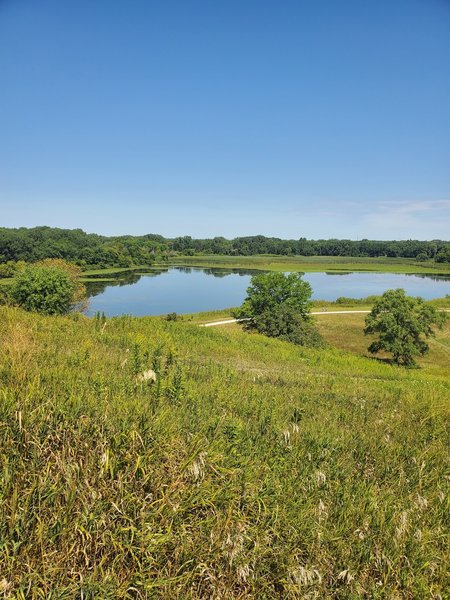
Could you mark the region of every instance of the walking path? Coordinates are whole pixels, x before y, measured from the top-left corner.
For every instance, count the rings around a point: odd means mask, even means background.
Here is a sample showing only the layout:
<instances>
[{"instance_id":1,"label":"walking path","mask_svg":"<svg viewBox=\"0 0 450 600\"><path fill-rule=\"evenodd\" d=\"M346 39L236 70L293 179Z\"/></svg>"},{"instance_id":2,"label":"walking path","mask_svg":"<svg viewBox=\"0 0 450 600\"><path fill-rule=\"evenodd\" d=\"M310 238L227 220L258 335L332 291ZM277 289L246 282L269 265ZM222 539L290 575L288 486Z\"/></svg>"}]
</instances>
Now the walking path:
<instances>
[{"instance_id":1,"label":"walking path","mask_svg":"<svg viewBox=\"0 0 450 600\"><path fill-rule=\"evenodd\" d=\"M356 314L360 313L367 314L371 312L370 310L343 310L341 311L317 311L309 313L312 315L325 315L348 314ZM250 319L228 319L226 320L218 321L202 324L199 326L204 327L209 327L229 324L248 320ZM441 311L446 312L450 312L450 309L440 309Z\"/></svg>"}]
</instances>

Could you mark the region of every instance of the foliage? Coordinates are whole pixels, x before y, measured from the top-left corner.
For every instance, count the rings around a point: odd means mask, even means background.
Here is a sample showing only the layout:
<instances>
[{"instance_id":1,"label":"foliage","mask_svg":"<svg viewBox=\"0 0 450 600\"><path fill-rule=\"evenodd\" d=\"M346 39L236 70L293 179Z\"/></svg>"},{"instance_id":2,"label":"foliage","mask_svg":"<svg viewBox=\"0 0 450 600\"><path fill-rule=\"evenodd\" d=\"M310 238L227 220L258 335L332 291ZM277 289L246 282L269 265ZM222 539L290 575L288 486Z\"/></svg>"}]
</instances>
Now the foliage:
<instances>
[{"instance_id":1,"label":"foliage","mask_svg":"<svg viewBox=\"0 0 450 600\"><path fill-rule=\"evenodd\" d=\"M247 296L242 305L236 312L237 318L250 319L249 325L251 328L254 324L254 319L266 311L274 310L283 305L294 309L302 319L306 320L310 319L310 310L311 306L310 299L312 292L311 286L305 281L301 279L301 275L296 273L286 274L279 272L270 272L254 275L251 279L250 285L247 290Z\"/></svg>"},{"instance_id":2,"label":"foliage","mask_svg":"<svg viewBox=\"0 0 450 600\"><path fill-rule=\"evenodd\" d=\"M93 265L104 268L115 266L122 267L128 267L134 265L149 265L155 261L156 256L167 250L166 242L162 236L155 235L106 237L95 234L88 234L80 229L71 230L47 227L36 227L30 229L24 228L14 229L0 228L0 262L23 260L27 262L36 262L46 258L55 258L77 263L83 267Z\"/></svg>"},{"instance_id":3,"label":"foliage","mask_svg":"<svg viewBox=\"0 0 450 600\"><path fill-rule=\"evenodd\" d=\"M177 321L178 319L179 318L177 313L175 312L170 312L172 313L168 313L165 317L166 321Z\"/></svg>"},{"instance_id":4,"label":"foliage","mask_svg":"<svg viewBox=\"0 0 450 600\"><path fill-rule=\"evenodd\" d=\"M86 233L80 229L71 230L47 227L12 229L0 227L0 263L22 260L29 262L35 262L47 258L61 258L78 264L83 267L94 266L105 268L116 266L125 268L131 266L152 264L157 257L162 260L171 254L179 253L189 256L204 254L238 256L248 256L264 254L284 256L381 257L400 257L428 261L437 260L443 262L448 261L448 242L436 240L430 241L409 240L393 241L329 239L325 240L308 240L304 238L286 240L258 235L254 236L238 237L231 240L221 237L206 239L195 239L190 236L184 236L171 239L155 234L149 234L141 236L117 236L109 237Z\"/></svg>"},{"instance_id":5,"label":"foliage","mask_svg":"<svg viewBox=\"0 0 450 600\"><path fill-rule=\"evenodd\" d=\"M403 370L331 349L316 351L259 335L248 336L237 328L203 329L183 321L169 323L160 318L89 319L79 314L50 318L0 306L0 424L0 585L5 597L34 599L100 598L106 600L164 598L286 599L311 598L445 598L450 585L445 540L448 482L448 416L449 378L430 376L427 371ZM156 383L138 380L138 375L152 368L157 374Z\"/></svg>"},{"instance_id":6,"label":"foliage","mask_svg":"<svg viewBox=\"0 0 450 600\"><path fill-rule=\"evenodd\" d=\"M15 279L11 287L10 295L14 303L26 310L46 314L62 314L68 312L73 304L74 295L76 292L76 284L67 271L58 267L42 265L30 265L23 270Z\"/></svg>"},{"instance_id":7,"label":"foliage","mask_svg":"<svg viewBox=\"0 0 450 600\"><path fill-rule=\"evenodd\" d=\"M324 341L316 328L310 320L306 320L296 309L285 303L266 310L255 316L250 327L255 329L259 332L270 337L274 337L300 345L319 348L324 346Z\"/></svg>"},{"instance_id":8,"label":"foliage","mask_svg":"<svg viewBox=\"0 0 450 600\"><path fill-rule=\"evenodd\" d=\"M378 339L371 343L368 349L370 353L377 353L381 351L391 352L395 363L407 366L415 366L414 356L422 356L429 350L429 346L424 340L422 336L426 338L434 335L433 325L442 326L446 315L421 299L407 296L403 289L387 290L374 305L371 312L366 319L365 334L379 334Z\"/></svg>"},{"instance_id":9,"label":"foliage","mask_svg":"<svg viewBox=\"0 0 450 600\"><path fill-rule=\"evenodd\" d=\"M10 292L9 286L0 286L0 305L6 305L10 304L11 301Z\"/></svg>"},{"instance_id":10,"label":"foliage","mask_svg":"<svg viewBox=\"0 0 450 600\"><path fill-rule=\"evenodd\" d=\"M275 337L298 344L319 347L324 344L320 335L312 323L310 312L311 304L310 299L312 292L311 286L306 282L302 280L299 274L292 273L287 275L279 272L272 272L252 276L251 284L247 290L247 296L241 307L233 312L236 318L243 319L244 328L248 330L255 330L270 337Z\"/></svg>"},{"instance_id":11,"label":"foliage","mask_svg":"<svg viewBox=\"0 0 450 600\"><path fill-rule=\"evenodd\" d=\"M61 259L49 259L51 258L40 261L37 265L62 270L68 274L73 284L74 288L73 294L71 300L71 305L84 305L86 298L86 288L81 279L83 273L81 268L74 264Z\"/></svg>"},{"instance_id":12,"label":"foliage","mask_svg":"<svg viewBox=\"0 0 450 600\"><path fill-rule=\"evenodd\" d=\"M436 262L443 263L450 263L450 245L447 245L438 252L436 256Z\"/></svg>"},{"instance_id":13,"label":"foliage","mask_svg":"<svg viewBox=\"0 0 450 600\"><path fill-rule=\"evenodd\" d=\"M362 298L354 298L342 296L337 298L333 303L338 305L345 306L350 306L363 305L372 304L377 301L381 296L372 295Z\"/></svg>"},{"instance_id":14,"label":"foliage","mask_svg":"<svg viewBox=\"0 0 450 600\"><path fill-rule=\"evenodd\" d=\"M23 261L18 261L16 262L11 260L3 263L0 262L0 278L11 278L24 269L27 264Z\"/></svg>"}]
</instances>

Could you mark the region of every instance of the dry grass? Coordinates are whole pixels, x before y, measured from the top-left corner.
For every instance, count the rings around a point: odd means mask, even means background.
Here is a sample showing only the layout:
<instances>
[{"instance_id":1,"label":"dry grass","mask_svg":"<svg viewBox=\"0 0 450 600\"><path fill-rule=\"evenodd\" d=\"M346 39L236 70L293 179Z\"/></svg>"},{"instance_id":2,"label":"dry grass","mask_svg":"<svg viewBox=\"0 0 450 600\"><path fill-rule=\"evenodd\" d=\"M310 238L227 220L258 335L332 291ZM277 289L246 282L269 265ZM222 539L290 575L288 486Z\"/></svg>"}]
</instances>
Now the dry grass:
<instances>
[{"instance_id":1,"label":"dry grass","mask_svg":"<svg viewBox=\"0 0 450 600\"><path fill-rule=\"evenodd\" d=\"M431 370L407 371L337 350L309 350L234 329L203 329L187 322L169 322L156 318L118 318L105 321L80 317L43 318L0 306L0 596L27 599L274 598L398 599L444 598L449 590L447 540L449 376ZM140 382L136 376L152 368L157 382Z\"/></svg>"}]
</instances>

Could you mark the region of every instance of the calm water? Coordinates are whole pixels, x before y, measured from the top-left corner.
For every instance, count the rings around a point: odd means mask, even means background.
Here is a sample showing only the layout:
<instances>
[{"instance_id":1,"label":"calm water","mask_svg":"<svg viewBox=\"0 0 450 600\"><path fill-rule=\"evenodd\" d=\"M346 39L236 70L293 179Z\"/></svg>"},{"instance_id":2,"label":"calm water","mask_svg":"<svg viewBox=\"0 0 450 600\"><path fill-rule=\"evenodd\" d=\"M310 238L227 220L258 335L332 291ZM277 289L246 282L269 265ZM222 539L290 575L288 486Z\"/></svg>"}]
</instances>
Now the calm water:
<instances>
[{"instance_id":1,"label":"calm water","mask_svg":"<svg viewBox=\"0 0 450 600\"><path fill-rule=\"evenodd\" d=\"M87 314L92 315L99 311L111 316L130 314L137 316L166 314L171 312L186 313L221 309L240 305L245 297L251 276L254 272L242 270L188 268L184 267L174 267L166 269L156 270L143 275L129 274L118 278L112 283L99 282L88 286L88 291L91 297L89 309ZM357 298L380 294L388 289L402 287L410 295L431 299L450 294L450 277L373 273L351 273L345 274L309 273L303 277L313 286L313 299L334 300L342 296Z\"/></svg>"}]
</instances>

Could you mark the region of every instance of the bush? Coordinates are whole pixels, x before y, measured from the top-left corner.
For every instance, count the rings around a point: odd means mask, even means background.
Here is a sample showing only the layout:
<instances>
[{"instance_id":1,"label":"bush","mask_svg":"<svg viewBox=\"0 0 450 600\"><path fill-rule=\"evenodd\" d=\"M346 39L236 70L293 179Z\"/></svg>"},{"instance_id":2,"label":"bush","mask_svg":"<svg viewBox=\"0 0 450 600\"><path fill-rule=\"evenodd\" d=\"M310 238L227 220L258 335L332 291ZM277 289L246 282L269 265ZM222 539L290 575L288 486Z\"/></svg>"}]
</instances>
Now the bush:
<instances>
[{"instance_id":1,"label":"bush","mask_svg":"<svg viewBox=\"0 0 450 600\"><path fill-rule=\"evenodd\" d=\"M67 272L56 267L37 265L31 265L23 270L16 278L11 287L11 299L19 306L26 310L50 315L67 313L73 305L74 294L76 289L76 285Z\"/></svg>"},{"instance_id":2,"label":"bush","mask_svg":"<svg viewBox=\"0 0 450 600\"><path fill-rule=\"evenodd\" d=\"M82 276L82 269L78 266L62 259L54 258L48 258L37 263L38 266L50 267L58 269L67 273L71 280L74 286L73 295L71 301L73 305L79 304L80 306L84 306L86 299L86 288L80 279Z\"/></svg>"},{"instance_id":3,"label":"bush","mask_svg":"<svg viewBox=\"0 0 450 600\"><path fill-rule=\"evenodd\" d=\"M10 278L15 276L19 272L24 269L26 265L24 261L18 261L16 262L12 261L8 261L4 263L0 263L0 278Z\"/></svg>"},{"instance_id":4,"label":"bush","mask_svg":"<svg viewBox=\"0 0 450 600\"><path fill-rule=\"evenodd\" d=\"M254 322L257 331L270 337L278 338L298 345L318 348L326 345L323 339L318 331L311 321L307 321L297 312L290 306L282 305L266 311L255 317Z\"/></svg>"},{"instance_id":5,"label":"bush","mask_svg":"<svg viewBox=\"0 0 450 600\"><path fill-rule=\"evenodd\" d=\"M178 316L176 312L171 312L173 313L169 313L165 316L165 320L168 321L176 321L178 320Z\"/></svg>"},{"instance_id":6,"label":"bush","mask_svg":"<svg viewBox=\"0 0 450 600\"><path fill-rule=\"evenodd\" d=\"M10 293L9 286L0 286L0 305L5 305L9 304L11 299L10 297Z\"/></svg>"}]
</instances>

